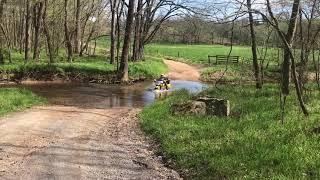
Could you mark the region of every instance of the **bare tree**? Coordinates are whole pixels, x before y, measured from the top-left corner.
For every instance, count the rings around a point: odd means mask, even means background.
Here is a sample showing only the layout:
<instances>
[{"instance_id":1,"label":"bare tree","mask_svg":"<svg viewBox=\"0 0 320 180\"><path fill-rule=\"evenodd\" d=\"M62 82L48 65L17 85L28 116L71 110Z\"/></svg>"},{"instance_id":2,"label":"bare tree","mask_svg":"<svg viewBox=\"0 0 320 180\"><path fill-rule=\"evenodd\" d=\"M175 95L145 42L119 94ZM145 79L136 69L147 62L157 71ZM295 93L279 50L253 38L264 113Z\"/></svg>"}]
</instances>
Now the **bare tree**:
<instances>
[{"instance_id":1,"label":"bare tree","mask_svg":"<svg viewBox=\"0 0 320 180\"><path fill-rule=\"evenodd\" d=\"M51 41L51 37L47 23L47 14L48 0L45 0L44 3L44 9L42 18L43 22L43 31L45 35L47 44L48 53L49 59L49 63L54 63L53 47L52 46Z\"/></svg>"},{"instance_id":2,"label":"bare tree","mask_svg":"<svg viewBox=\"0 0 320 180\"><path fill-rule=\"evenodd\" d=\"M118 0L110 0L111 19L111 23L110 40L110 64L114 64L115 60L116 46L116 35L117 17L118 4Z\"/></svg>"},{"instance_id":3,"label":"bare tree","mask_svg":"<svg viewBox=\"0 0 320 180\"><path fill-rule=\"evenodd\" d=\"M133 28L134 13L135 7L135 0L129 0L128 10L127 15L126 22L126 26L124 40L123 45L121 58L120 67L118 75L119 79L123 82L128 82L129 80L129 74L128 69L129 69L128 65L129 51L131 39L131 36Z\"/></svg>"},{"instance_id":4,"label":"bare tree","mask_svg":"<svg viewBox=\"0 0 320 180\"><path fill-rule=\"evenodd\" d=\"M4 5L6 4L6 0L2 0L1 2L0 0L0 22L1 24L4 10ZM4 57L2 47L1 49L2 44L0 44L0 64L3 64L4 62Z\"/></svg>"},{"instance_id":5,"label":"bare tree","mask_svg":"<svg viewBox=\"0 0 320 180\"><path fill-rule=\"evenodd\" d=\"M159 30L162 24L170 18L179 14L178 10L183 9L192 12L191 8L184 4L187 1L164 0L144 0L146 1L139 0L137 10L135 28L135 35L134 42L133 55L132 60L135 61L143 58L144 54L144 46L152 41ZM160 10L161 14L159 15Z\"/></svg>"},{"instance_id":6,"label":"bare tree","mask_svg":"<svg viewBox=\"0 0 320 180\"><path fill-rule=\"evenodd\" d=\"M133 47L132 60L135 61L141 59L143 59L143 52L141 52L141 43L142 31L143 23L142 25L143 19L143 11L142 13L143 7L143 0L138 0L137 11L135 18L135 29L134 38Z\"/></svg>"},{"instance_id":7,"label":"bare tree","mask_svg":"<svg viewBox=\"0 0 320 180\"><path fill-rule=\"evenodd\" d=\"M67 50L67 57L69 62L73 61L72 60L73 52L71 40L71 36L69 31L68 22L68 12L67 8L68 4L68 0L64 0L64 28L65 38L65 42Z\"/></svg>"},{"instance_id":8,"label":"bare tree","mask_svg":"<svg viewBox=\"0 0 320 180\"><path fill-rule=\"evenodd\" d=\"M39 1L41 2L37 2L34 6L34 11L33 9L34 17L33 15L34 21L33 19L34 31L34 37L33 60L39 60L40 56L40 46L39 48L40 42L40 37L42 25L42 18L43 6L43 2Z\"/></svg>"},{"instance_id":9,"label":"bare tree","mask_svg":"<svg viewBox=\"0 0 320 180\"><path fill-rule=\"evenodd\" d=\"M257 49L256 36L254 26L253 12L252 9L251 0L247 0L247 4L249 17L249 21L251 37L251 41L252 55L254 71L254 73L256 81L256 87L257 89L261 89L262 87L262 82L260 72L259 61L258 63Z\"/></svg>"},{"instance_id":10,"label":"bare tree","mask_svg":"<svg viewBox=\"0 0 320 180\"><path fill-rule=\"evenodd\" d=\"M124 8L124 3L123 1L119 1L118 7L120 7L117 10L117 20L116 25L117 29L116 27L117 43L116 52L117 56L116 58L117 62L116 67L117 65L117 71L119 71L119 58L120 54L121 38L121 18L123 14Z\"/></svg>"},{"instance_id":11,"label":"bare tree","mask_svg":"<svg viewBox=\"0 0 320 180\"><path fill-rule=\"evenodd\" d=\"M29 49L30 43L30 26L31 12L30 7L31 9L31 4L30 0L26 0L26 10L25 27L25 61L27 62L29 59L29 50L30 48Z\"/></svg>"},{"instance_id":12,"label":"bare tree","mask_svg":"<svg viewBox=\"0 0 320 180\"><path fill-rule=\"evenodd\" d=\"M301 46L300 53L301 65L298 71L299 73L299 80L303 89L304 85L308 80L306 73L308 65L309 59L310 54L313 49L313 45L314 46L318 35L320 31L320 28L314 28L314 25L318 19L316 19L316 10L319 3L319 1L317 0L310 0L309 4L306 6L304 6L306 9L301 8L300 11L300 24L299 28L300 32L300 48ZM307 7L311 8L307 10ZM304 25L305 23L303 22L306 22L306 26Z\"/></svg>"},{"instance_id":13,"label":"bare tree","mask_svg":"<svg viewBox=\"0 0 320 180\"><path fill-rule=\"evenodd\" d=\"M76 18L75 18L76 23L75 28L76 28L74 38L74 47L75 51L73 52L78 53L80 52L80 39L81 23L81 19L80 21L81 15L80 16L81 6L81 0L76 0L76 15L75 13Z\"/></svg>"},{"instance_id":14,"label":"bare tree","mask_svg":"<svg viewBox=\"0 0 320 180\"><path fill-rule=\"evenodd\" d=\"M290 82L290 73L291 72L295 86L297 97L301 108L303 113L308 116L308 111L306 107L302 96L300 83L299 82L297 75L295 59L292 48L294 36L295 34L297 24L297 20L299 12L300 6L300 0L294 0L292 7L291 15L289 21L288 29L286 34L282 32L279 26L279 23L272 10L270 0L266 0L267 2L267 7L269 15L271 19L271 20L267 18L270 18L259 11L258 11L276 30L282 41L284 45L284 59L282 67L282 93L284 97L283 101L285 102L286 98L289 94L290 90L289 86ZM290 71L290 67L291 67L291 71Z\"/></svg>"}]
</instances>

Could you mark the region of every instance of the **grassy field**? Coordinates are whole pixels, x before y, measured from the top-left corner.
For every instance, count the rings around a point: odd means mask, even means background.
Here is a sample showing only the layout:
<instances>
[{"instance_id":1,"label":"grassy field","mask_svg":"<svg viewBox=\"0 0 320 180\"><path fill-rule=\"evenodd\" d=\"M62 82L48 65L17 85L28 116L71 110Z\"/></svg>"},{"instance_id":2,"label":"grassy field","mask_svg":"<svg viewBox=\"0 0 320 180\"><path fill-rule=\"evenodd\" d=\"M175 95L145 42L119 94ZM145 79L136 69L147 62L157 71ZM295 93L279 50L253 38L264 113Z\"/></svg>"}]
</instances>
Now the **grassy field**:
<instances>
[{"instance_id":1,"label":"grassy field","mask_svg":"<svg viewBox=\"0 0 320 180\"><path fill-rule=\"evenodd\" d=\"M9 112L21 110L28 108L34 105L40 105L46 103L46 100L38 96L27 90L16 88L0 88L0 116L1 116Z\"/></svg>"},{"instance_id":2,"label":"grassy field","mask_svg":"<svg viewBox=\"0 0 320 180\"><path fill-rule=\"evenodd\" d=\"M201 80L211 82L217 81L222 75L226 68L226 64L222 64L216 65L212 64L208 65L208 55L214 56L217 55L228 55L231 48L226 46L220 45L185 45L181 44L175 45L153 44L149 44L146 49L146 53L153 56L168 58L184 62L191 64L200 64L204 66L203 70L201 74ZM253 79L251 48L247 46L234 46L231 55L240 56L240 62L237 64L229 64L226 72L221 80L224 81L236 81L240 80L247 81L252 81ZM273 74L269 72L275 71L279 68L278 59L278 49L269 49L267 52L266 59L263 66L265 67L265 74ZM264 58L264 53L262 49L259 49L260 54L259 58ZM212 58L211 60L213 61L216 59ZM282 52L279 52L281 56Z\"/></svg>"},{"instance_id":3,"label":"grassy field","mask_svg":"<svg viewBox=\"0 0 320 180\"><path fill-rule=\"evenodd\" d=\"M175 58L191 63L197 63L204 64L208 63L208 54L213 56L218 55L228 55L231 48L226 46L220 45L188 45L180 44L176 45L170 44L166 45L160 44L151 44L146 47L146 53L152 55L156 55L168 57ZM247 46L234 46L231 55L239 56L245 61L252 58L251 48ZM267 58L273 62L277 62L278 54L277 49L269 49L267 53ZM260 49L260 58L264 56L262 49Z\"/></svg>"},{"instance_id":4,"label":"grassy field","mask_svg":"<svg viewBox=\"0 0 320 180\"><path fill-rule=\"evenodd\" d=\"M172 165L183 173L187 179L219 179L224 178L233 179L320 179L320 156L319 152L320 146L320 135L312 130L320 126L320 116L318 100L320 96L319 92L312 92L307 101L311 115L306 119L299 110L294 96L290 96L287 103L285 124L280 124L280 116L278 94L278 88L274 85L266 85L263 90L257 91L251 86L224 87L221 91L212 89L202 93L216 97L229 99L231 103L231 110L232 114L229 118L184 116L172 116L169 111L171 104L192 98L185 92L177 93L169 98L144 109L140 115L142 126L145 132L153 136L161 145L161 151Z\"/></svg>"},{"instance_id":5,"label":"grassy field","mask_svg":"<svg viewBox=\"0 0 320 180\"><path fill-rule=\"evenodd\" d=\"M151 44L146 47L146 53L153 56L168 58L192 64L199 64L203 66L203 70L201 74L201 80L210 82L214 82L220 79L227 66L227 70L224 74L222 81L240 81L238 80L247 81L251 81L250 82L254 80L253 76L253 71L251 47L247 46L233 46L231 55L240 56L240 62L237 64L228 64L226 67L226 64L208 64L208 55L214 56L217 55L228 55L231 47L220 45L206 45L164 44ZM268 49L266 55L263 48L258 48L258 56L261 67L263 66L264 80L273 82L281 77L279 75L280 69L280 65L282 61L283 51L277 48L272 48ZM312 57L311 53L309 61L309 71L314 73L314 66ZM297 48L294 52L297 62L301 61L300 60L300 53ZM263 60L265 55L266 57L262 66L261 59ZM320 52L317 52L315 57L317 58ZM216 59L212 58L211 60L213 61Z\"/></svg>"}]
</instances>

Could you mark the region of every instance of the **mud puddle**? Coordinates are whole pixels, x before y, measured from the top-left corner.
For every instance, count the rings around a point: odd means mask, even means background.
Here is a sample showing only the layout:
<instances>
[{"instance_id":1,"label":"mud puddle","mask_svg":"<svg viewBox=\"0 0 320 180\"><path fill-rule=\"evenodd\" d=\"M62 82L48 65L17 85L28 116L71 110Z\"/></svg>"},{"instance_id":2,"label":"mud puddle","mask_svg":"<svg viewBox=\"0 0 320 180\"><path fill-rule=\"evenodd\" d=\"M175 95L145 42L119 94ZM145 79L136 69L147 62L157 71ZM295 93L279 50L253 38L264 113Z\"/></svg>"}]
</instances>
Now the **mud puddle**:
<instances>
[{"instance_id":1,"label":"mud puddle","mask_svg":"<svg viewBox=\"0 0 320 180\"><path fill-rule=\"evenodd\" d=\"M57 83L42 83L30 84L16 85L14 86L10 85L10 87L17 87L24 88L28 89L41 96L47 98L50 104L54 105L75 106L83 108L96 108L101 109L121 107L140 108L150 104L154 102L155 100L165 98L175 90L186 89L192 92L198 92L206 88L206 85L199 82L192 81L176 80L172 80L172 87L173 87L170 91L162 92L154 92L152 82L146 82L137 84L130 86L105 85L91 84L79 84Z\"/></svg>"}]
</instances>

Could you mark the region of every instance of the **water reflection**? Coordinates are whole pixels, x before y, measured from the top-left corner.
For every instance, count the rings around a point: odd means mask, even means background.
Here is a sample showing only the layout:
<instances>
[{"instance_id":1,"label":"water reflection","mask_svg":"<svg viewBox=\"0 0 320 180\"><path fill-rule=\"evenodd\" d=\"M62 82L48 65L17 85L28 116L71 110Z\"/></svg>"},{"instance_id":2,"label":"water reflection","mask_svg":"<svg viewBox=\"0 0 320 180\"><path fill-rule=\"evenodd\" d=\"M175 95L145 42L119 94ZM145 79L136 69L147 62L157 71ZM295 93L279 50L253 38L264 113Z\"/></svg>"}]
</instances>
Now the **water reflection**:
<instances>
[{"instance_id":1,"label":"water reflection","mask_svg":"<svg viewBox=\"0 0 320 180\"><path fill-rule=\"evenodd\" d=\"M19 85L20 86L31 90L35 93L48 99L51 104L59 105L72 106L78 106L84 108L100 108L131 107L142 107L147 105L155 101L155 99L162 99L168 96L172 91L180 89L187 89L192 92L196 92L201 90L205 88L206 86L198 82L186 81L172 81L172 90L166 92L156 93L153 90L153 85L149 82L141 83L131 86L118 86L114 85L108 86L104 85L82 84L67 84L63 83L57 84L49 83L41 84Z\"/></svg>"}]
</instances>

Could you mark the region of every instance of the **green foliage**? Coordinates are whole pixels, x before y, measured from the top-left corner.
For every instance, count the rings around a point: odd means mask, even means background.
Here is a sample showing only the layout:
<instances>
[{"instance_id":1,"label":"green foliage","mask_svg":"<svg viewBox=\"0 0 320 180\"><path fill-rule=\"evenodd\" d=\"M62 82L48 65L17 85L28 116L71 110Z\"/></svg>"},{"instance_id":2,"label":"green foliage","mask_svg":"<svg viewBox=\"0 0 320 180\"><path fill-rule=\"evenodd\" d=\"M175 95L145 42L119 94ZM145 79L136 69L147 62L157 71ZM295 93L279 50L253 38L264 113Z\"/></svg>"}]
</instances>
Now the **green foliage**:
<instances>
[{"instance_id":1,"label":"green foliage","mask_svg":"<svg viewBox=\"0 0 320 180\"><path fill-rule=\"evenodd\" d=\"M256 91L252 86L234 87L224 87L222 91L211 89L203 93L211 96L230 99L232 116L227 118L215 117L172 116L169 111L170 105L175 102L189 99L187 92L179 93L144 109L140 115L143 130L160 142L163 154L179 169L184 172L187 179L219 179L223 178L234 179L317 179L320 175L320 156L319 152L320 144L320 135L312 132L314 128L320 126L320 106L317 100L320 96L318 91L309 96L308 105L312 114L306 119L298 109L294 96L290 96L287 102L285 123L281 125L278 101L278 87L266 84L264 90Z\"/></svg>"},{"instance_id":2,"label":"green foliage","mask_svg":"<svg viewBox=\"0 0 320 180\"><path fill-rule=\"evenodd\" d=\"M31 106L36 105L40 105L46 103L46 100L36 95L29 91L24 89L14 88L0 88L0 115L3 115L9 112L20 110L31 107Z\"/></svg>"}]
</instances>

